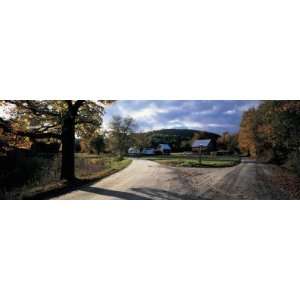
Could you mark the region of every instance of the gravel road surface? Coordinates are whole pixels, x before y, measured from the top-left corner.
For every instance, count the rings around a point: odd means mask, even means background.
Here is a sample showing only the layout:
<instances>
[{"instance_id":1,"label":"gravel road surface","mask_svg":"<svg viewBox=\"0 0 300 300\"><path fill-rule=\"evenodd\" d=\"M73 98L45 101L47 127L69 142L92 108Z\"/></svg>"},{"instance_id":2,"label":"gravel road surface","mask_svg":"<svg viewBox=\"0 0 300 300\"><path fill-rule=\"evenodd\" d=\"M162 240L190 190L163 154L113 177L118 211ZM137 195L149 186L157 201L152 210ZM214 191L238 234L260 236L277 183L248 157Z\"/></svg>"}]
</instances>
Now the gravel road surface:
<instances>
[{"instance_id":1,"label":"gravel road surface","mask_svg":"<svg viewBox=\"0 0 300 300\"><path fill-rule=\"evenodd\" d=\"M245 160L240 164L234 167L222 168L179 168L164 166L152 161L137 159L132 162L127 168L92 185L81 187L77 190L54 199L146 199L243 199L288 199L288 193L272 183L271 178L275 168L265 164L260 164L250 160Z\"/></svg>"}]
</instances>

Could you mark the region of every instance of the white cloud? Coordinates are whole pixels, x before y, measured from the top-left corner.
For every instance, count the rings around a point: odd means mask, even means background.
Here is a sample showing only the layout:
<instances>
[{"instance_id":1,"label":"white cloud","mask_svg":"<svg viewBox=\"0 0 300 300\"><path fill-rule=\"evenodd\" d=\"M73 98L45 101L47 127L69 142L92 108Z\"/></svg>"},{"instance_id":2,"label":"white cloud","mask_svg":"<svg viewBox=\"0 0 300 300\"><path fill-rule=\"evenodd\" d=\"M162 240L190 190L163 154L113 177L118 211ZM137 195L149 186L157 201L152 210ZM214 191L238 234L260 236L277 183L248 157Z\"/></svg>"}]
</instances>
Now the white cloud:
<instances>
[{"instance_id":1,"label":"white cloud","mask_svg":"<svg viewBox=\"0 0 300 300\"><path fill-rule=\"evenodd\" d=\"M202 116L213 114L218 110L218 108L215 104L213 107L209 109L203 110L196 112L197 115L204 115Z\"/></svg>"},{"instance_id":2,"label":"white cloud","mask_svg":"<svg viewBox=\"0 0 300 300\"><path fill-rule=\"evenodd\" d=\"M246 111L251 108L253 108L259 106L260 102L261 101L257 101L253 103L246 103L245 105L239 106L239 108L238 109L242 112Z\"/></svg>"},{"instance_id":3,"label":"white cloud","mask_svg":"<svg viewBox=\"0 0 300 300\"><path fill-rule=\"evenodd\" d=\"M186 119L185 118L182 122L183 126L181 127L186 128L195 129L199 129L199 130L204 128L204 124L200 122L188 120Z\"/></svg>"},{"instance_id":4,"label":"white cloud","mask_svg":"<svg viewBox=\"0 0 300 300\"><path fill-rule=\"evenodd\" d=\"M205 125L208 127L215 128L225 128L223 129L230 128L234 128L235 126L231 124L227 124L213 123L209 123Z\"/></svg>"},{"instance_id":5,"label":"white cloud","mask_svg":"<svg viewBox=\"0 0 300 300\"><path fill-rule=\"evenodd\" d=\"M225 112L224 113L224 114L231 115L235 114L236 112L236 110L234 109L232 110L228 110Z\"/></svg>"},{"instance_id":6,"label":"white cloud","mask_svg":"<svg viewBox=\"0 0 300 300\"><path fill-rule=\"evenodd\" d=\"M158 114L162 113L166 113L170 111L170 109L162 108L160 108L153 104L152 104L148 107L147 107L140 109L136 111L131 111L130 113L131 117L137 120L150 120Z\"/></svg>"}]
</instances>

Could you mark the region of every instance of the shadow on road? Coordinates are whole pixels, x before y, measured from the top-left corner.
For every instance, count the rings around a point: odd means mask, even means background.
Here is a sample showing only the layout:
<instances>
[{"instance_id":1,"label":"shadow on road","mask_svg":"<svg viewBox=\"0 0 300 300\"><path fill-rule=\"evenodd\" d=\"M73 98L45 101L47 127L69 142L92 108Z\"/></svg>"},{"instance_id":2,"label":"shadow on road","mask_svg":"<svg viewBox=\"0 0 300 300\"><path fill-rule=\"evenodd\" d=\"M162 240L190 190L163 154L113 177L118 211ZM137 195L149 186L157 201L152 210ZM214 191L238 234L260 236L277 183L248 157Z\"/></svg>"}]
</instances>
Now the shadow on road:
<instances>
[{"instance_id":1,"label":"shadow on road","mask_svg":"<svg viewBox=\"0 0 300 300\"><path fill-rule=\"evenodd\" d=\"M105 189L91 186L84 186L77 189L79 190L104 196L116 197L117 198L127 200L135 200L139 199L144 200L151 200L151 198L148 198L137 194L125 192L118 191Z\"/></svg>"},{"instance_id":2,"label":"shadow on road","mask_svg":"<svg viewBox=\"0 0 300 300\"><path fill-rule=\"evenodd\" d=\"M114 197L119 199L128 200L150 200L157 199L172 200L176 200L193 199L190 195L186 195L168 191L159 189L147 188L133 188L134 193L119 191L112 190L91 186L82 186L78 190L96 194L100 195L105 200L105 196Z\"/></svg>"},{"instance_id":3,"label":"shadow on road","mask_svg":"<svg viewBox=\"0 0 300 300\"><path fill-rule=\"evenodd\" d=\"M134 191L145 195L151 197L151 199L155 199L174 200L184 200L189 199L194 200L199 199L200 201L200 198L196 198L186 194L181 194L164 190L159 189L147 188L133 188L132 190Z\"/></svg>"}]
</instances>

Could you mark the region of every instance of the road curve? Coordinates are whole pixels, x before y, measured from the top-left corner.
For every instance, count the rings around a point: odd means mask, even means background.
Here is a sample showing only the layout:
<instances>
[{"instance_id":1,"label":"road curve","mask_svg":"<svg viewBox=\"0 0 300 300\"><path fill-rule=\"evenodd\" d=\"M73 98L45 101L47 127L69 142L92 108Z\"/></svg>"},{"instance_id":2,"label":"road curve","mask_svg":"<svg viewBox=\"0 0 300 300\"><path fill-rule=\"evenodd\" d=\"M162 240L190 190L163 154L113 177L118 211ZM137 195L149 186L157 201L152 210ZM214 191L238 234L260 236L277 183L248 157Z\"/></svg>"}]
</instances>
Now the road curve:
<instances>
[{"instance_id":1,"label":"road curve","mask_svg":"<svg viewBox=\"0 0 300 300\"><path fill-rule=\"evenodd\" d=\"M260 164L250 161L245 161L235 167L221 168L177 168L164 166L152 161L137 159L132 162L127 168L100 181L92 185L87 186L83 186L72 192L54 199L91 199L131 199L129 200L140 199L148 200L155 199L284 199L288 198L285 192L273 185L269 179L271 175L271 169L266 165Z\"/></svg>"}]
</instances>

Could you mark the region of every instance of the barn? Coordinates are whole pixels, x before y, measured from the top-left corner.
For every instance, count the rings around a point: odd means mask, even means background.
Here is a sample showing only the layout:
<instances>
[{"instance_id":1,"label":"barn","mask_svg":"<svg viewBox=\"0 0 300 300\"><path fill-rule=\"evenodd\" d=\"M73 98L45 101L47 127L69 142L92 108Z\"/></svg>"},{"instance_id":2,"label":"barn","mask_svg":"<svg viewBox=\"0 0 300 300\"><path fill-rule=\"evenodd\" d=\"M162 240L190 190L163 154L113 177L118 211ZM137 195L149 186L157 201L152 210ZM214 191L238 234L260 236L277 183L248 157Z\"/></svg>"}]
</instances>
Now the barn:
<instances>
[{"instance_id":1,"label":"barn","mask_svg":"<svg viewBox=\"0 0 300 300\"><path fill-rule=\"evenodd\" d=\"M192 152L200 153L200 149L202 153L209 153L216 150L216 141L213 139L197 139L199 140L195 140L192 144Z\"/></svg>"}]
</instances>

